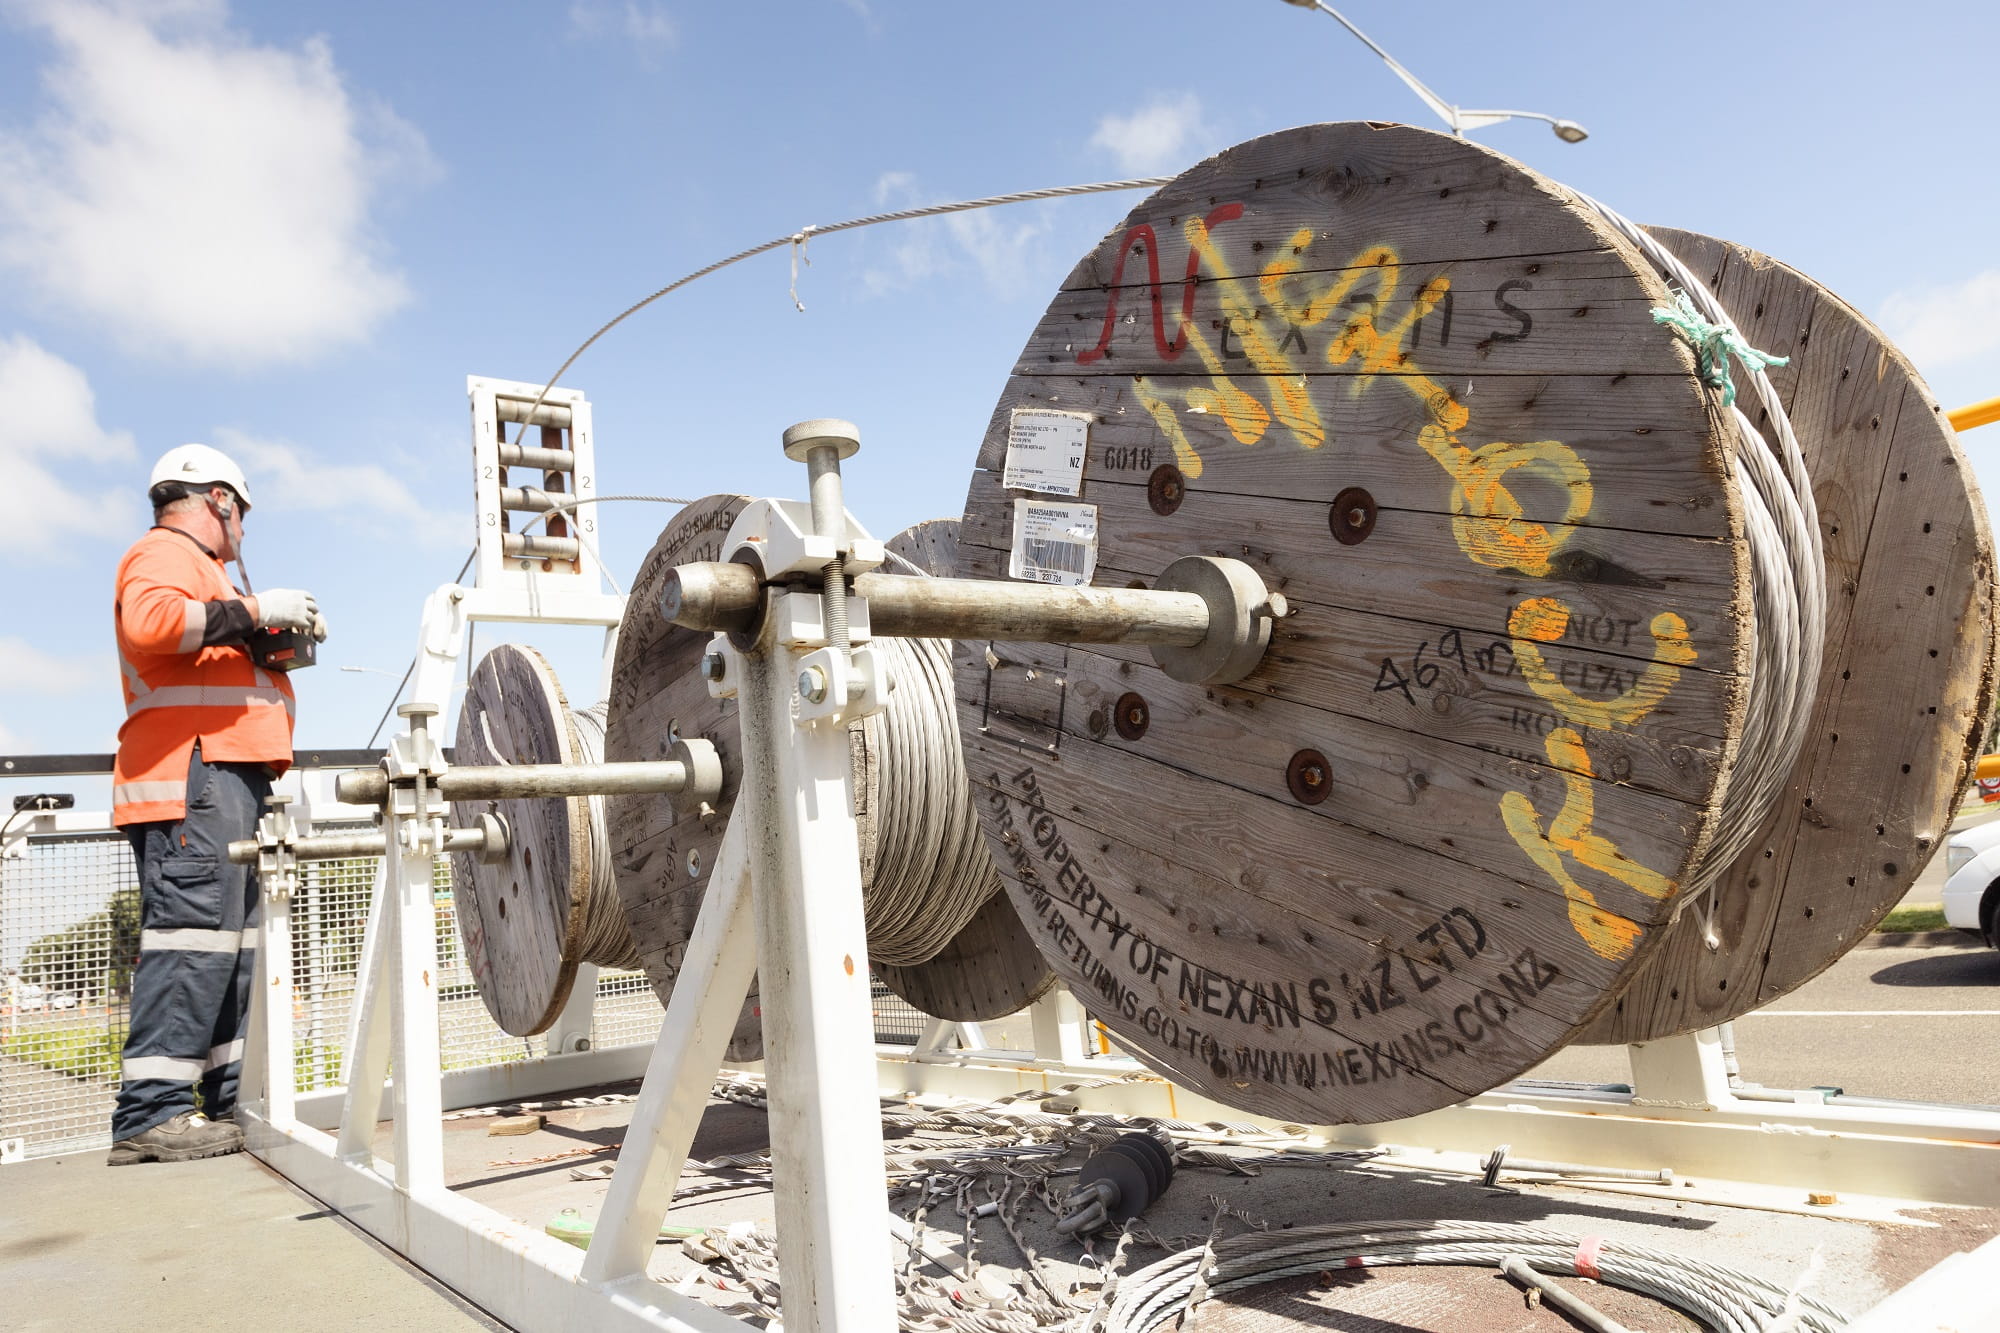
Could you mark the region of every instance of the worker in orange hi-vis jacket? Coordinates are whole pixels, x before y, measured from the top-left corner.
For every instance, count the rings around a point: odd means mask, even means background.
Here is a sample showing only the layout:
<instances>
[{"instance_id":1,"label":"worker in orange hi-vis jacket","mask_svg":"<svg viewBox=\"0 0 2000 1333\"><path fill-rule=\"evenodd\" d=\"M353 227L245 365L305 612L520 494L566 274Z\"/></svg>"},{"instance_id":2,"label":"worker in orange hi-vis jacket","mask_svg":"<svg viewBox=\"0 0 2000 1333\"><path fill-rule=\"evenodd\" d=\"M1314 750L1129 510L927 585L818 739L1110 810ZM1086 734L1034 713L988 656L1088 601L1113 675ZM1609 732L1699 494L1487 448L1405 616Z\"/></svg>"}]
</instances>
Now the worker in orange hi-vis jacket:
<instances>
[{"instance_id":1,"label":"worker in orange hi-vis jacket","mask_svg":"<svg viewBox=\"0 0 2000 1333\"><path fill-rule=\"evenodd\" d=\"M325 623L309 593L284 588L249 595L235 588L223 565L239 556L251 493L241 471L224 453L193 443L171 450L157 462L148 487L156 524L127 550L117 569L115 626L126 713L114 768L113 819L129 839L138 865L142 906L140 955L133 981L109 1164L185 1160L238 1151L243 1139L233 1117L254 967L259 894L253 872L227 859L227 843L251 837L273 780L291 765L294 695L285 674L260 666L250 647L254 635L275 627L325 636Z\"/></svg>"}]
</instances>

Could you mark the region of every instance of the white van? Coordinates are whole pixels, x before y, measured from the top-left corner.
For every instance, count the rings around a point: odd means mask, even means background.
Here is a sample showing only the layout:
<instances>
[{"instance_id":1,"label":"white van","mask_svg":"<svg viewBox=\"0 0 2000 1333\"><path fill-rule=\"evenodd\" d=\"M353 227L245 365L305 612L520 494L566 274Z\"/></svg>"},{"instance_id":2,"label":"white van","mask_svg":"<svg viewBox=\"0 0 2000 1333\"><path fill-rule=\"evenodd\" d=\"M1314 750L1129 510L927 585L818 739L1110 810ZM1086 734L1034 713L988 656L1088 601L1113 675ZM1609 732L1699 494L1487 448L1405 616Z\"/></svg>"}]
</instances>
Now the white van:
<instances>
[{"instance_id":1,"label":"white van","mask_svg":"<svg viewBox=\"0 0 2000 1333\"><path fill-rule=\"evenodd\" d=\"M1942 895L1946 924L1981 935L1988 943L2000 948L2000 820L1993 820L1949 837L1946 844L1946 865L1948 877Z\"/></svg>"}]
</instances>

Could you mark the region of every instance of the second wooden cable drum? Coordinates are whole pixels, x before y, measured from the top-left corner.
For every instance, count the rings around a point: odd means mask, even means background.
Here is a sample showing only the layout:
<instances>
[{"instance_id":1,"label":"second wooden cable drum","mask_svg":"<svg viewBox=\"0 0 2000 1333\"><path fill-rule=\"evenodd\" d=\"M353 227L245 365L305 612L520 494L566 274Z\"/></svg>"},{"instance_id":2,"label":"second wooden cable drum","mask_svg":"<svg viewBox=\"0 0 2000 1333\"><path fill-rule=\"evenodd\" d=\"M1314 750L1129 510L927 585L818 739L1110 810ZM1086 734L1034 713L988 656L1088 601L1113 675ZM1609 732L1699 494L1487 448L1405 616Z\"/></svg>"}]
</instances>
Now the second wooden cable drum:
<instances>
[{"instance_id":1,"label":"second wooden cable drum","mask_svg":"<svg viewBox=\"0 0 2000 1333\"><path fill-rule=\"evenodd\" d=\"M1247 560L1290 605L1261 667L1238 685L1206 687L1169 680L1143 651L1003 643L960 645L958 701L980 809L1009 893L1052 967L1129 1050L1184 1085L1237 1107L1312 1123L1378 1121L1439 1108L1523 1073L1585 1030L1707 898L1689 886L1717 882L1711 843L1745 817L1727 801L1758 679L1751 548L1733 425L1687 344L1654 316L1677 303L1651 261L1586 199L1479 145L1402 126L1310 125L1240 145L1192 169L1143 202L1070 274L1029 340L994 412L965 504L959 566L965 576L1149 587L1173 559L1201 553ZM1963 664L1932 726L1955 773L1990 696L1991 637L1982 623L1968 639L1924 645ZM1883 567L1903 598L1983 606L1970 575L1929 580ZM1990 570L1984 526L1955 491L1956 559ZM1846 485L1826 514L1872 512L1884 474L1861 463ZM1945 450L1932 450L1925 475L1968 484Z\"/></svg>"},{"instance_id":2,"label":"second wooden cable drum","mask_svg":"<svg viewBox=\"0 0 2000 1333\"><path fill-rule=\"evenodd\" d=\"M460 939L479 994L499 1027L521 1037L546 1030L567 1004L580 963L617 968L637 967L637 957L623 923L603 841L603 797L553 797L452 803L452 822L471 825L482 813L499 814L508 825L508 855L495 864L461 852L452 856L452 882ZM603 706L573 714L553 669L536 650L504 643L486 654L474 668L458 720L454 751L460 764L595 764L602 755Z\"/></svg>"},{"instance_id":3,"label":"second wooden cable drum","mask_svg":"<svg viewBox=\"0 0 2000 1333\"><path fill-rule=\"evenodd\" d=\"M679 815L665 798L617 797L609 801L609 837L619 889L638 954L663 1001L671 994L739 788L741 752L735 701L711 698L699 666L710 636L673 626L659 612L659 592L668 573L679 563L727 558L722 542L746 498L714 495L690 504L669 521L633 583L615 657L606 746L611 761L661 758L677 737L704 737L716 746L725 775L721 796L706 813ZM905 662L903 681L889 713L850 727L871 953L879 980L918 1008L937 1017L976 1022L1015 1012L1044 992L1054 979L999 888L960 777L957 792L922 792L927 801L958 801L963 866L925 870L932 848L910 827L911 801L896 807L894 792L922 744L958 744L948 703L937 707L924 738L916 729L896 730L896 708L918 708L926 689L914 662ZM888 543L912 574L950 571L956 523L924 524ZM965 889L981 884L979 901L962 899L950 929L934 928L930 904L910 900L945 878ZM754 1059L762 1052L754 985L731 1042L731 1058ZM898 950L893 963L880 960L891 931L936 937L917 957ZM948 692L950 671L939 654L937 685ZM885 921L884 907L902 903L902 920Z\"/></svg>"}]
</instances>

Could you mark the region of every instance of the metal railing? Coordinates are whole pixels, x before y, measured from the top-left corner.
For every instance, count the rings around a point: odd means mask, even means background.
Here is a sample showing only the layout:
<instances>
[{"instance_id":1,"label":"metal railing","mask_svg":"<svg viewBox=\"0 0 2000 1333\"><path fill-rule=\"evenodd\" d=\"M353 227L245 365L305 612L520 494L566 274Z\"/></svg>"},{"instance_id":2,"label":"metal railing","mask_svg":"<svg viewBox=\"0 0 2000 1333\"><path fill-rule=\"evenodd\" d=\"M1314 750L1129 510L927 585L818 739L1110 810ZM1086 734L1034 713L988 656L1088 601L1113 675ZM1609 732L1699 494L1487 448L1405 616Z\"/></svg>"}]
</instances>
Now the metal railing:
<instances>
[{"instance_id":1,"label":"metal railing","mask_svg":"<svg viewBox=\"0 0 2000 1333\"><path fill-rule=\"evenodd\" d=\"M7 1158L52 1156L107 1147L126 1029L130 976L138 948L140 915L136 868L124 836L107 828L27 836L23 854L0 858L0 1147ZM379 857L305 863L292 904L295 1071L301 1094L339 1086L370 902L377 881ZM542 1059L548 1052L543 1037L513 1037L492 1022L462 956L446 858L439 858L433 876L440 964L440 1046L444 1071L466 1070ZM598 975L590 1039L595 1051L653 1042L664 1010L644 973L606 970ZM874 1005L880 1041L913 1044L926 1021L918 1012L877 985ZM321 822L318 831L337 831L346 826Z\"/></svg>"}]
</instances>

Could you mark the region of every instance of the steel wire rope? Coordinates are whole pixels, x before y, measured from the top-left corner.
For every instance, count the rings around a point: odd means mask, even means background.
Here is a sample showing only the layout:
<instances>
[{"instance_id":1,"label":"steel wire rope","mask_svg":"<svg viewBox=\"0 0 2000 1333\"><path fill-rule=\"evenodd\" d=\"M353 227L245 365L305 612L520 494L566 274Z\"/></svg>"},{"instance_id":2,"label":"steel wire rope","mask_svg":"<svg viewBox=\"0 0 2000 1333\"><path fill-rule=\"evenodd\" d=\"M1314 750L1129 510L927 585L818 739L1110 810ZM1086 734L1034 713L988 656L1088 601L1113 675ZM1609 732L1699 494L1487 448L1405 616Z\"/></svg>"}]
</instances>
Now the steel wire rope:
<instances>
[{"instance_id":1,"label":"steel wire rope","mask_svg":"<svg viewBox=\"0 0 2000 1333\"><path fill-rule=\"evenodd\" d=\"M1158 187L1172 181L1172 177L1140 178L1038 189L870 215L822 226L811 224L794 233L747 248L694 271L645 296L611 318L584 340L549 378L523 417L530 419L567 372L596 341L633 314L678 289L739 262L788 245L801 249L814 237L890 222L913 220L971 210L1089 194ZM372 747L415 667L417 659L414 655L396 691L367 742ZM524 419L514 440L501 442L520 445L530 422ZM461 580L477 554L475 549L452 582ZM591 501L631 498L661 499L665 497L591 497ZM688 503L683 500L666 500L670 503Z\"/></svg>"},{"instance_id":2,"label":"steel wire rope","mask_svg":"<svg viewBox=\"0 0 2000 1333\"><path fill-rule=\"evenodd\" d=\"M1732 468L1743 507L1751 562L1754 648L1745 696L1744 724L1732 762L1725 768L1718 819L1675 907L1676 916L1699 895L1707 899L1704 941L1712 951L1721 945L1714 924L1714 901L1721 877L1748 848L1784 789L1808 733L1824 654L1825 586L1823 545L1812 483L1791 420L1759 360L1751 356L1740 363L1774 439L1768 440L1735 401L1733 387L1720 395L1734 428ZM1681 292L1709 325L1741 340L1740 332L1715 293L1656 237L1588 195L1578 196L1641 252L1671 286ZM1732 383L1724 346L1703 353L1720 361L1718 380Z\"/></svg>"},{"instance_id":3,"label":"steel wire rope","mask_svg":"<svg viewBox=\"0 0 2000 1333\"><path fill-rule=\"evenodd\" d=\"M578 950L580 961L615 970L635 970L642 967L638 949L630 934L615 877L607 817L607 798L599 793L587 797L589 862L588 898L583 907L583 928ZM577 740L578 760L583 765L603 764L608 702L601 702L569 716Z\"/></svg>"},{"instance_id":4,"label":"steel wire rope","mask_svg":"<svg viewBox=\"0 0 2000 1333\"><path fill-rule=\"evenodd\" d=\"M1647 1295L1703 1320L1722 1333L1759 1333L1791 1303L1797 1312L1798 1326L1816 1333L1837 1333L1847 1318L1833 1307L1750 1274L1666 1251L1610 1240L1586 1241L1556 1232L1517 1224L1416 1220L1333 1224L1240 1235L1177 1253L1122 1278L1104 1325L1105 1333L1149 1333L1188 1308L1197 1283L1205 1283L1209 1296L1290 1277L1355 1267L1437 1264L1497 1266L1505 1257L1519 1257L1538 1271L1554 1275L1590 1275L1605 1283Z\"/></svg>"},{"instance_id":5,"label":"steel wire rope","mask_svg":"<svg viewBox=\"0 0 2000 1333\"><path fill-rule=\"evenodd\" d=\"M548 380L541 393L524 415L530 417L576 361L599 339L631 315L680 288L734 264L789 245L799 250L815 237L892 222L915 220L978 209L1097 193L1159 187L1170 182L1174 177L1153 177L1044 188L867 215L832 224L809 224L800 230L748 248L696 270L643 297L607 321L580 344ZM528 423L522 422L523 435Z\"/></svg>"},{"instance_id":6,"label":"steel wire rope","mask_svg":"<svg viewBox=\"0 0 2000 1333\"><path fill-rule=\"evenodd\" d=\"M865 871L864 909L871 960L892 966L915 966L936 957L1002 887L983 841L955 717L955 690L949 640L886 638L874 641L893 682L878 724L871 730L879 756L880 815ZM601 500L690 503L670 496L619 495L564 499L533 515L523 532L538 519ZM593 797L592 840L605 849L597 864L611 865L602 799ZM899 555L889 555L912 576L928 578L928 572ZM598 754L603 751L599 719Z\"/></svg>"}]
</instances>

